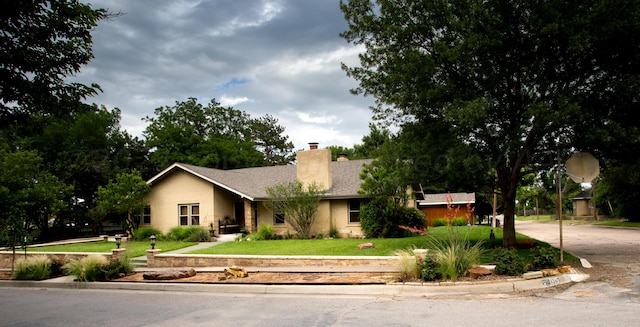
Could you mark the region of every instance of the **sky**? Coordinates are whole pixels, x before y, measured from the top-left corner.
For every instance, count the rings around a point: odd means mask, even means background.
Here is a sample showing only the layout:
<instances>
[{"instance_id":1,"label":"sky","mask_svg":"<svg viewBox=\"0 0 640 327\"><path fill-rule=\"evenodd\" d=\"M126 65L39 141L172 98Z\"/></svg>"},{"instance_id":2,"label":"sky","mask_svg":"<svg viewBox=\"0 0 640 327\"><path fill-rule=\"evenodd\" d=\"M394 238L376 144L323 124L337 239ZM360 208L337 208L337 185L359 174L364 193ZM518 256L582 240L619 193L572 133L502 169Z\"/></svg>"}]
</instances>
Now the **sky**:
<instances>
[{"instance_id":1,"label":"sky","mask_svg":"<svg viewBox=\"0 0 640 327\"><path fill-rule=\"evenodd\" d=\"M142 119L147 116L152 117L155 108L174 105L191 97L206 106L213 98L224 106L244 111L254 119L269 114L275 117L296 149L308 148L308 142L319 142L321 147L332 145L350 147L361 142L363 136L368 134L372 115L369 107L374 104L373 98L353 95L349 91L358 84L341 69L341 62L353 67L358 64L358 54L362 49L347 42L338 35L348 27L336 0L87 0L95 8L104 8L123 15L99 22L92 32L94 59L72 79L87 84L98 83L104 92L85 101L121 110L121 128L140 138L147 124Z\"/></svg>"}]
</instances>

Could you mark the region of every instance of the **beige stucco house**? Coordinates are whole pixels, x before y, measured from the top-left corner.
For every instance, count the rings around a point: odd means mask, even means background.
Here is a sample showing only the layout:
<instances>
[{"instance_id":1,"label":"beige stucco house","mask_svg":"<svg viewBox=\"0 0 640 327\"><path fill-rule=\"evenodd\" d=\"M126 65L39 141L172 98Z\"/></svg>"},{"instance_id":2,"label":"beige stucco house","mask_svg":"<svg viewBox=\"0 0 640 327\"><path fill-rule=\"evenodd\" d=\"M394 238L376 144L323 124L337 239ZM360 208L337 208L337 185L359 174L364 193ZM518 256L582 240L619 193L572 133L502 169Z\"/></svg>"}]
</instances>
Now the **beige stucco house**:
<instances>
[{"instance_id":1,"label":"beige stucco house","mask_svg":"<svg viewBox=\"0 0 640 327\"><path fill-rule=\"evenodd\" d=\"M227 170L222 170L179 163L175 163L149 180L151 189L147 197L149 207L142 220L141 226L151 226L167 233L172 227L198 225L214 229L217 234L230 232L243 228L249 231L256 231L258 226L272 225L277 233L294 232L285 222L281 214L272 212L264 204L267 199L266 187L289 181L299 180L306 184L314 182L318 183L328 190L318 209L311 231L314 235L320 233L327 235L332 227L336 229L341 237L358 237L362 235L359 223L359 212L362 198L358 193L361 184L360 173L363 166L372 160L349 160L344 156L335 161L331 161L331 151L327 149L318 149L317 144L311 144L310 149L297 152L296 165L261 167Z\"/></svg>"}]
</instances>

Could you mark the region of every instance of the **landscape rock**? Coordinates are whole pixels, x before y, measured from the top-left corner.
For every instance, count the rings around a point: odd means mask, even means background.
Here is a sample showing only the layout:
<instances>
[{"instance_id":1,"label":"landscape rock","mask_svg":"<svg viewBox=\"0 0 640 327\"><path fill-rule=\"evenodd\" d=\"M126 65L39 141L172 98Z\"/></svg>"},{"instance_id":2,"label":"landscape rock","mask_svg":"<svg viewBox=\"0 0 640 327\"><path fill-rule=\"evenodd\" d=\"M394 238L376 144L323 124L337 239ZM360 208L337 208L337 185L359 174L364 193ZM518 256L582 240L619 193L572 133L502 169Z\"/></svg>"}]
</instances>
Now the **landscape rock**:
<instances>
[{"instance_id":1,"label":"landscape rock","mask_svg":"<svg viewBox=\"0 0 640 327\"><path fill-rule=\"evenodd\" d=\"M357 246L359 250L360 249L365 249L374 248L374 244L370 242L368 242L366 243L360 244Z\"/></svg>"},{"instance_id":2,"label":"landscape rock","mask_svg":"<svg viewBox=\"0 0 640 327\"><path fill-rule=\"evenodd\" d=\"M245 268L240 266L232 266L228 268L225 268L224 271L225 279L239 278L243 278L248 277L248 274Z\"/></svg>"},{"instance_id":3,"label":"landscape rock","mask_svg":"<svg viewBox=\"0 0 640 327\"><path fill-rule=\"evenodd\" d=\"M492 273L492 271L484 267L478 266L477 266L470 269L469 270L469 276L472 278L477 279L484 276L491 275Z\"/></svg>"},{"instance_id":4,"label":"landscape rock","mask_svg":"<svg viewBox=\"0 0 640 327\"><path fill-rule=\"evenodd\" d=\"M196 270L192 268L186 269L173 269L157 271L149 272L145 272L143 275L143 279L148 280L172 280L196 276Z\"/></svg>"}]
</instances>

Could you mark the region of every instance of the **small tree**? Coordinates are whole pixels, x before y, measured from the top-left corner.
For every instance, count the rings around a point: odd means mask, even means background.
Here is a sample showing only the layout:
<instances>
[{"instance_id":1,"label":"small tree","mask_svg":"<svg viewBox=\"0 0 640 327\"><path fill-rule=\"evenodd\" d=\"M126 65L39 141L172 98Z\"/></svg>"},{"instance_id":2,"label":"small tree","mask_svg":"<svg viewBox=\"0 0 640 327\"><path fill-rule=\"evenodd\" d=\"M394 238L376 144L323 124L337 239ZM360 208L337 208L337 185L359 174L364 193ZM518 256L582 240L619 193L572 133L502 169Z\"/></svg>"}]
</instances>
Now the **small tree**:
<instances>
[{"instance_id":1,"label":"small tree","mask_svg":"<svg viewBox=\"0 0 640 327\"><path fill-rule=\"evenodd\" d=\"M135 229L137 229L139 224L139 215L147 204L147 202L144 197L149 191L149 186L142 178L138 171L134 170L130 173L126 173L118 174L115 181L111 180L105 188L101 187L98 188L96 201L97 205L97 210L103 215L109 213L113 213L121 215L126 214L127 231L132 236Z\"/></svg>"},{"instance_id":2,"label":"small tree","mask_svg":"<svg viewBox=\"0 0 640 327\"><path fill-rule=\"evenodd\" d=\"M319 184L313 183L305 187L303 183L299 181L286 182L269 187L265 189L270 200L265 205L275 213L283 213L285 218L285 222L292 226L293 229L302 237L309 238L311 229L319 203L326 190L322 189Z\"/></svg>"}]
</instances>

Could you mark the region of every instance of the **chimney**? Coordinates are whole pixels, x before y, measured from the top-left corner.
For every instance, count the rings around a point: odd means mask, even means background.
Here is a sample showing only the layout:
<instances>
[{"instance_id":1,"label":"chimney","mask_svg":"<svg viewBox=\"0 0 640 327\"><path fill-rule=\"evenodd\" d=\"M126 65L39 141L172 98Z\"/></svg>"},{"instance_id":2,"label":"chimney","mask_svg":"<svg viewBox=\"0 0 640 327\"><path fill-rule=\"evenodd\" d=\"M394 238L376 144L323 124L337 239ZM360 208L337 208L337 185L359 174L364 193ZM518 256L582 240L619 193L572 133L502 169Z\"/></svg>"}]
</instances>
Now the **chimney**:
<instances>
[{"instance_id":1,"label":"chimney","mask_svg":"<svg viewBox=\"0 0 640 327\"><path fill-rule=\"evenodd\" d=\"M315 182L321 189L330 189L332 185L332 168L331 151L328 149L318 149L318 143L310 143L310 150L306 150L298 151L296 154L297 179L302 182L305 187Z\"/></svg>"},{"instance_id":2,"label":"chimney","mask_svg":"<svg viewBox=\"0 0 640 327\"><path fill-rule=\"evenodd\" d=\"M349 159L348 160L348 155L345 153L342 153L338 154L337 162L338 161L348 161Z\"/></svg>"}]
</instances>

